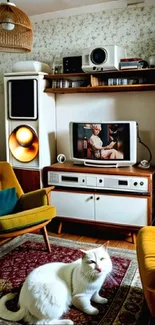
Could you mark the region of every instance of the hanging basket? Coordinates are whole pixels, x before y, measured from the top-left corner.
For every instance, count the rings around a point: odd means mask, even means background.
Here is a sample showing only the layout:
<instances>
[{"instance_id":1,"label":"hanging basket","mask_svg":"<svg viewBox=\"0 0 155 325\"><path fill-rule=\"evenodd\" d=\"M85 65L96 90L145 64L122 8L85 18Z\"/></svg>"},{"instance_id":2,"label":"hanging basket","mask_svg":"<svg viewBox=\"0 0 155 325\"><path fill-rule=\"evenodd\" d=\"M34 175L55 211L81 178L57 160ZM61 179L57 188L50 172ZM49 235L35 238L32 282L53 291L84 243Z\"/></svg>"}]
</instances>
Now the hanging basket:
<instances>
[{"instance_id":1,"label":"hanging basket","mask_svg":"<svg viewBox=\"0 0 155 325\"><path fill-rule=\"evenodd\" d=\"M0 51L5 52L18 52L20 53L29 52L32 50L33 36L32 29L32 25L27 15L21 10L17 8L14 4L10 3L8 4L0 4Z\"/></svg>"}]
</instances>

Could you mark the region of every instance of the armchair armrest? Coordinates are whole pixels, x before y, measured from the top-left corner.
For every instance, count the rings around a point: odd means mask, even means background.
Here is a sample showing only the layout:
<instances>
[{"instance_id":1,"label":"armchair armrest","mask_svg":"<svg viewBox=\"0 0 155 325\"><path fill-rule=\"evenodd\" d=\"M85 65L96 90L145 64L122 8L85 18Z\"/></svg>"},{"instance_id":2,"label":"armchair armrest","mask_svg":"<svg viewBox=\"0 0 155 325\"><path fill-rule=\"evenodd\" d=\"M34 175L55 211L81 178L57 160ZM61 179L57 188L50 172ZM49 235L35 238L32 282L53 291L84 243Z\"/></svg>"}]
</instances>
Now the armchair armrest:
<instances>
[{"instance_id":1,"label":"armchair armrest","mask_svg":"<svg viewBox=\"0 0 155 325\"><path fill-rule=\"evenodd\" d=\"M52 187L49 187L33 191L23 194L20 199L20 203L22 210L27 210L39 207L44 205L48 205L49 203L49 196L50 192L54 189L54 186L50 186Z\"/></svg>"}]
</instances>

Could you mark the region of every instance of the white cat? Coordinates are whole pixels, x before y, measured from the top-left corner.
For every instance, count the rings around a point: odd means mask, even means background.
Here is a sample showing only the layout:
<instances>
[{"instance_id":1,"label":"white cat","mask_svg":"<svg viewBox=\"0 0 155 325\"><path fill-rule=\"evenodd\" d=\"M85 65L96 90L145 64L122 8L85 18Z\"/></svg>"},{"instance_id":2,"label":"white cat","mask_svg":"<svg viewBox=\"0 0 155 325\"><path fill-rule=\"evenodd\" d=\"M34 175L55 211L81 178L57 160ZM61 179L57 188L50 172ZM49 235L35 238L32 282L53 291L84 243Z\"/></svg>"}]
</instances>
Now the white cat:
<instances>
[{"instance_id":1,"label":"white cat","mask_svg":"<svg viewBox=\"0 0 155 325\"><path fill-rule=\"evenodd\" d=\"M85 251L82 249L83 257L74 262L68 263L55 262L43 265L33 270L27 277L21 289L18 302L19 310L15 312L9 311L6 307L5 303L16 295L11 293L4 296L0 299L0 317L10 321L19 321L23 319L26 322L39 325L74 324L70 319L60 319L63 314L67 312L69 306L73 305L85 313L92 315L97 315L99 311L91 305L91 301L101 304L107 303L107 299L100 296L99 293L101 287L107 275L112 269L112 263L107 250L108 241L105 245Z\"/></svg>"}]
</instances>

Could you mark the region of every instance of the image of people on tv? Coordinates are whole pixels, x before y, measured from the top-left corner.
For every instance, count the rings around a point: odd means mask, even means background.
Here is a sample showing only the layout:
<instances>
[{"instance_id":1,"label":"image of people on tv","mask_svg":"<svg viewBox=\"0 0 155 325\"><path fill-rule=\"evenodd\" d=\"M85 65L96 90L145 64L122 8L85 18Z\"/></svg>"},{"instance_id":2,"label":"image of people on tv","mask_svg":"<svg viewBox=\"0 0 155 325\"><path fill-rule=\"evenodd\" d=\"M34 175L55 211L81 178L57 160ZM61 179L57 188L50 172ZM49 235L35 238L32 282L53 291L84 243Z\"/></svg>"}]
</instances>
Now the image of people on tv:
<instances>
[{"instance_id":1,"label":"image of people on tv","mask_svg":"<svg viewBox=\"0 0 155 325\"><path fill-rule=\"evenodd\" d=\"M123 123L119 124L113 123L107 124L109 123L96 123L82 124L82 123L77 126L77 134L76 138L77 142L76 151L76 157L83 158L99 160L105 160L109 159L116 160L120 160L125 159L126 153L129 152L129 138L128 133L129 135L128 125Z\"/></svg>"}]
</instances>

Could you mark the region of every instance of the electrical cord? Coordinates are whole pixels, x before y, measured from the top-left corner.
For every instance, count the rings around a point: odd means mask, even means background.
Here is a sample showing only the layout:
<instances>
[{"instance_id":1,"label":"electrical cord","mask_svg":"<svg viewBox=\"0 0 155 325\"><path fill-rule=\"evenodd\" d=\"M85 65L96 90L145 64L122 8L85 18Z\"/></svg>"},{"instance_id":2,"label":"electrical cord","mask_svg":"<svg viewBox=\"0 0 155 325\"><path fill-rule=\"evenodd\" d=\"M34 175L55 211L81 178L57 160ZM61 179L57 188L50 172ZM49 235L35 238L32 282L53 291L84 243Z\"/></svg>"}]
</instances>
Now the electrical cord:
<instances>
[{"instance_id":1,"label":"electrical cord","mask_svg":"<svg viewBox=\"0 0 155 325\"><path fill-rule=\"evenodd\" d=\"M138 123L137 126L137 136L140 144L141 144L148 150L149 154L149 160L142 160L138 166L142 168L148 168L150 167L150 163L152 159L152 155L151 151L147 145L142 141L140 137L139 132Z\"/></svg>"},{"instance_id":2,"label":"electrical cord","mask_svg":"<svg viewBox=\"0 0 155 325\"><path fill-rule=\"evenodd\" d=\"M154 221L155 223L155 219L154 217L151 223L151 226L154 226L155 225Z\"/></svg>"},{"instance_id":3,"label":"electrical cord","mask_svg":"<svg viewBox=\"0 0 155 325\"><path fill-rule=\"evenodd\" d=\"M152 154L148 146L142 142L140 138L139 139L139 143L140 143L145 147L146 147L149 153L149 158L148 163L150 163L152 159Z\"/></svg>"}]
</instances>

